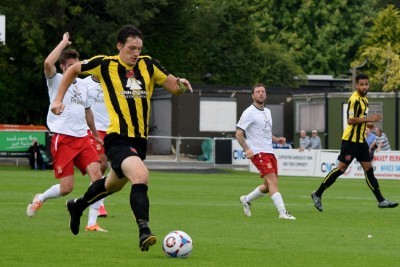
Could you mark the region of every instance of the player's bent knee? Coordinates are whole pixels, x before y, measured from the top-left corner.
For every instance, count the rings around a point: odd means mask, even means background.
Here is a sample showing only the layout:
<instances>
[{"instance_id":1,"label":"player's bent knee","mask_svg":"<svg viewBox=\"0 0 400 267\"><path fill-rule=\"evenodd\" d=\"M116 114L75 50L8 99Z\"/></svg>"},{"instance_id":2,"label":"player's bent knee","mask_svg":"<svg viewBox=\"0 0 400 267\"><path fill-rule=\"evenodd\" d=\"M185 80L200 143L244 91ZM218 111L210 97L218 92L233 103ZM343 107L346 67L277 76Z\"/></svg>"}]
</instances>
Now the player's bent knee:
<instances>
[{"instance_id":1,"label":"player's bent knee","mask_svg":"<svg viewBox=\"0 0 400 267\"><path fill-rule=\"evenodd\" d=\"M73 190L73 186L71 187L72 186L65 187L67 186L64 186L60 187L60 194L61 196L65 196L72 192Z\"/></svg>"}]
</instances>

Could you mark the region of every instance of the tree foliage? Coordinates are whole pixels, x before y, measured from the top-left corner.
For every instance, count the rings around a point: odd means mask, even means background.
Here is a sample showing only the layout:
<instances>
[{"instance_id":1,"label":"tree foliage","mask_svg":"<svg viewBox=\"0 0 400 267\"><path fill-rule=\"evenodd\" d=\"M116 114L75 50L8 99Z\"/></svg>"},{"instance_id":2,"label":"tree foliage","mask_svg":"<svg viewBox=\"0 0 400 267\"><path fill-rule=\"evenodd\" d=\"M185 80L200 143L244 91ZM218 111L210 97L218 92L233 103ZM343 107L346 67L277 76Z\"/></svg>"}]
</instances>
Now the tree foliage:
<instances>
[{"instance_id":1,"label":"tree foliage","mask_svg":"<svg viewBox=\"0 0 400 267\"><path fill-rule=\"evenodd\" d=\"M0 14L6 14L7 45L0 47L0 123L44 124L49 103L43 71L43 62L49 53L60 41L64 32L70 32L74 48L79 51L83 59L99 54L116 54L116 29L125 24L137 25L144 34L144 54L149 54L158 60L176 76L187 77L195 85L203 84L226 85L251 85L260 81L270 86L298 86L306 74L328 74L337 75L346 74L357 53L359 59L366 50L359 50L366 32L380 23L387 23L383 18L372 25L372 21L378 12L387 6L382 1L342 0L323 1L300 0L251 0L247 1L235 0L116 0L112 1L96 0L51 0L21 1L1 0L0 5ZM396 72L398 45L397 39L390 39L390 43L370 50L384 58L383 51L394 53L389 67L386 72L387 83L395 83L392 73ZM385 30L396 31L394 25ZM385 3L398 3L392 0L386 0Z\"/></svg>"},{"instance_id":2,"label":"tree foliage","mask_svg":"<svg viewBox=\"0 0 400 267\"><path fill-rule=\"evenodd\" d=\"M256 23L250 14L256 12L253 5L243 5L243 1L237 0L226 0L220 1L204 0L190 1L178 0L170 4L160 11L160 16L142 26L142 30L146 33L145 50L158 59L169 69L182 76L189 77L192 83L199 84L242 85L248 85L258 81L273 85L282 85L286 84L296 86L298 81L293 78L305 74L291 57L286 56L286 52L279 46L272 44L262 44L257 36ZM182 23L175 23L178 19Z\"/></svg>"},{"instance_id":3,"label":"tree foliage","mask_svg":"<svg viewBox=\"0 0 400 267\"><path fill-rule=\"evenodd\" d=\"M371 28L359 49L357 57L352 64L354 66L359 65L361 61L367 60L367 65L362 70L370 76L370 86L372 91L388 91L400 89L400 61L399 57L400 51L400 11L390 4L387 8L378 13Z\"/></svg>"},{"instance_id":4,"label":"tree foliage","mask_svg":"<svg viewBox=\"0 0 400 267\"><path fill-rule=\"evenodd\" d=\"M257 15L259 23L258 29L261 40L269 43L276 42L282 45L286 51L295 57L296 61L304 70L308 74L331 74L336 76L346 74L353 56L359 45L362 37L366 30L374 14L374 7L377 1L373 0L369 1L357 0L350 1L344 0L322 1L300 0L283 1L277 0L268 0L254 3L259 6Z\"/></svg>"},{"instance_id":5,"label":"tree foliage","mask_svg":"<svg viewBox=\"0 0 400 267\"><path fill-rule=\"evenodd\" d=\"M0 14L6 14L6 45L0 48L0 104L2 108L0 115L0 123L45 124L46 116L49 103L43 71L43 63L45 58L60 41L64 32L69 31L72 37L72 48L76 48L81 54L81 58L89 57L97 54L116 53L115 36L116 29L124 24L138 24L145 23L155 16L163 6L167 5L167 0L133 0L127 1L117 0L113 1L93 0L53 0L19 1L3 0L0 4Z\"/></svg>"}]
</instances>

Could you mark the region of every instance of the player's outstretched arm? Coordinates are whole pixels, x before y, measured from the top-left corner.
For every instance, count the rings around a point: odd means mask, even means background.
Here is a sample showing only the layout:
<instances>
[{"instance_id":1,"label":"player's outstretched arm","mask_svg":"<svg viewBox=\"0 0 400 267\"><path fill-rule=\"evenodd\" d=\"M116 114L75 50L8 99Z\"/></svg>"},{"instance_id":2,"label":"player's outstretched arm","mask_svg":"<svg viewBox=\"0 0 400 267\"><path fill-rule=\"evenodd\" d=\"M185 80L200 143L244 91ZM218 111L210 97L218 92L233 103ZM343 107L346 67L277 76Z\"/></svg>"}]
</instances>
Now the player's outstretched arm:
<instances>
[{"instance_id":1,"label":"player's outstretched arm","mask_svg":"<svg viewBox=\"0 0 400 267\"><path fill-rule=\"evenodd\" d=\"M47 77L51 77L55 75L56 71L56 67L55 65L59 58L62 52L67 46L71 44L69 40L69 33L68 32L64 33L63 38L60 42L47 57L44 62L44 72Z\"/></svg>"}]
</instances>

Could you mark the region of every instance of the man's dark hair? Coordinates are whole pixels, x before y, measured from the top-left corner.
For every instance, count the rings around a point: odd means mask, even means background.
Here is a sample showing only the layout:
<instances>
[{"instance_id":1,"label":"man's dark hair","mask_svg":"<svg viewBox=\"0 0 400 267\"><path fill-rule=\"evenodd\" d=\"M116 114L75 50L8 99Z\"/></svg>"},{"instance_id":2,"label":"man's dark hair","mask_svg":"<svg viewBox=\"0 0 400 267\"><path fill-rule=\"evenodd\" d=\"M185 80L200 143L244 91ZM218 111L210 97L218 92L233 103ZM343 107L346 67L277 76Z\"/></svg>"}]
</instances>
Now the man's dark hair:
<instances>
[{"instance_id":1,"label":"man's dark hair","mask_svg":"<svg viewBox=\"0 0 400 267\"><path fill-rule=\"evenodd\" d=\"M253 94L256 87L263 87L266 91L266 86L264 84L260 83L259 83L257 84L256 84L252 87L251 92Z\"/></svg>"},{"instance_id":2,"label":"man's dark hair","mask_svg":"<svg viewBox=\"0 0 400 267\"><path fill-rule=\"evenodd\" d=\"M79 54L76 50L72 49L67 49L63 51L62 52L60 56L60 64L65 65L68 59L78 59L79 61Z\"/></svg>"},{"instance_id":3,"label":"man's dark hair","mask_svg":"<svg viewBox=\"0 0 400 267\"><path fill-rule=\"evenodd\" d=\"M125 44L128 38L131 37L137 37L143 40L143 36L141 31L137 28L135 26L129 25L123 25L118 32L117 39L117 43Z\"/></svg>"},{"instance_id":4,"label":"man's dark hair","mask_svg":"<svg viewBox=\"0 0 400 267\"><path fill-rule=\"evenodd\" d=\"M359 80L364 79L369 80L369 79L368 75L361 73L359 75L358 73L355 79L355 80L357 84Z\"/></svg>"}]
</instances>

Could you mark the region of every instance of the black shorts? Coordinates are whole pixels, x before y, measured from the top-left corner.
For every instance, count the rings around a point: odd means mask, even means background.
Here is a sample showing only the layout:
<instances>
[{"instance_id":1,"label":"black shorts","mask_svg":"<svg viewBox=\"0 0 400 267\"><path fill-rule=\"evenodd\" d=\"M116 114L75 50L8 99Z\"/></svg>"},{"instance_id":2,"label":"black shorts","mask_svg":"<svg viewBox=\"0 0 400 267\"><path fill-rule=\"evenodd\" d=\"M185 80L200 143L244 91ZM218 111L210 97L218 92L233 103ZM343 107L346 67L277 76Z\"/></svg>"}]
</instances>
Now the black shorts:
<instances>
[{"instance_id":1,"label":"black shorts","mask_svg":"<svg viewBox=\"0 0 400 267\"><path fill-rule=\"evenodd\" d=\"M339 155L338 158L339 161L344 163L348 165L350 165L350 164L354 158L356 158L358 162L371 162L371 161L368 144L366 142L362 143L358 143L346 141L342 140L341 150Z\"/></svg>"},{"instance_id":2,"label":"black shorts","mask_svg":"<svg viewBox=\"0 0 400 267\"><path fill-rule=\"evenodd\" d=\"M111 162L111 166L119 178L125 177L121 169L121 165L124 159L131 156L137 156L145 161L147 149L147 139L141 138L134 138L121 135L115 133L111 133L106 135L104 139L104 146L106 155Z\"/></svg>"}]
</instances>

